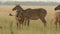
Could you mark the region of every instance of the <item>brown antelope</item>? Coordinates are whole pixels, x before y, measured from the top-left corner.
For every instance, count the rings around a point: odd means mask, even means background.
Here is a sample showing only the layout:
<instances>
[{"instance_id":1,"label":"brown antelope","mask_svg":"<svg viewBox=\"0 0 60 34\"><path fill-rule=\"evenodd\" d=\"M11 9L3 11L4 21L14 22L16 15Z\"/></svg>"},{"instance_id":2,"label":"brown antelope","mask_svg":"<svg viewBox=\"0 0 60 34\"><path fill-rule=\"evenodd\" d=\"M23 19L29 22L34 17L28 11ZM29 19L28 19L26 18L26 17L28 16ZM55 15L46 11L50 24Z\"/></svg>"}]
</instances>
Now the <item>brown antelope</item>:
<instances>
[{"instance_id":1,"label":"brown antelope","mask_svg":"<svg viewBox=\"0 0 60 34\"><path fill-rule=\"evenodd\" d=\"M55 6L55 12L56 10L55 17L55 23L57 29L57 23L59 23L59 28L60 26L60 6L59 4L56 8ZM57 12L57 10L58 10L58 11Z\"/></svg>"},{"instance_id":2,"label":"brown antelope","mask_svg":"<svg viewBox=\"0 0 60 34\"><path fill-rule=\"evenodd\" d=\"M12 9L13 11L16 10L16 17L19 17L19 19L21 14L23 16L21 17L24 23L24 20L26 24L27 23L28 27L29 25L29 23L30 19L35 20L40 19L43 23L45 27L47 23L45 19L45 18L47 14L47 11L46 10L42 8L34 9L29 8L25 10L19 5L17 5ZM19 24L21 22L16 18ZM27 20L29 22L26 22ZM24 18L24 19L23 20L23 18Z\"/></svg>"}]
</instances>

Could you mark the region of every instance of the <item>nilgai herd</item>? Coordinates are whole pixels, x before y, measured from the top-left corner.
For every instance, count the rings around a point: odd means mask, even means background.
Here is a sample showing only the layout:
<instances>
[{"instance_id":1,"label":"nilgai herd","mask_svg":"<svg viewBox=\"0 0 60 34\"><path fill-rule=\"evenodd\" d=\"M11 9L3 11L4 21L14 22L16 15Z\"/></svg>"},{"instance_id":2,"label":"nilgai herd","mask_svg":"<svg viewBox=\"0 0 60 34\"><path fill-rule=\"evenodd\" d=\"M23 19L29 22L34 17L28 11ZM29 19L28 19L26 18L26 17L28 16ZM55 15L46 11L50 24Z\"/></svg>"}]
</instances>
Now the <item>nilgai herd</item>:
<instances>
[{"instance_id":1,"label":"nilgai herd","mask_svg":"<svg viewBox=\"0 0 60 34\"><path fill-rule=\"evenodd\" d=\"M47 22L45 18L47 14L47 10L43 9L44 8L33 9L29 8L25 10L19 5L16 5L12 10L12 11L16 11L15 19L16 17L16 20L17 28L22 26L22 28L24 23L26 27L27 25L29 28L29 24L30 20L36 20L40 19L44 25L45 28L47 26ZM59 28L60 26L60 12L56 12L55 15L55 22L54 22L56 26L57 29L57 23L59 23ZM57 10L60 10L60 5L58 5L55 9L54 7L55 12ZM13 16L15 16L13 15L11 13L8 15Z\"/></svg>"}]
</instances>

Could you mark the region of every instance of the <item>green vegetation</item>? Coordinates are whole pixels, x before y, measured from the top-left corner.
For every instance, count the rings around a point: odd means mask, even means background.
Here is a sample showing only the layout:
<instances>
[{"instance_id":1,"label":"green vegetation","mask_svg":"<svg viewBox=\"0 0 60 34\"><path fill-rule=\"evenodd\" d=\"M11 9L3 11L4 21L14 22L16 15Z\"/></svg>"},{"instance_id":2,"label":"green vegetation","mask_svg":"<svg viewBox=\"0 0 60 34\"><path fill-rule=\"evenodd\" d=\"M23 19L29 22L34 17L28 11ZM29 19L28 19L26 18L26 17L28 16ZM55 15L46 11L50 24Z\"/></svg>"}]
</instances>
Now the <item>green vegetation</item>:
<instances>
[{"instance_id":1,"label":"green vegetation","mask_svg":"<svg viewBox=\"0 0 60 34\"><path fill-rule=\"evenodd\" d=\"M3 17L0 17L1 20L0 20L0 23L2 27L2 29L0 29L0 34L60 34L60 31L59 28L57 28L57 31L55 27L54 24L51 24L54 23L52 22L53 20L51 20L51 23L49 23L49 25L45 29L42 22L40 20L36 20L36 21L35 20L31 20L31 22L30 22L30 27L29 28L24 26L24 28L23 29L17 29L16 22L14 20L11 20L11 18L8 17L8 18L5 17L4 19ZM9 19L8 18L9 18Z\"/></svg>"}]
</instances>

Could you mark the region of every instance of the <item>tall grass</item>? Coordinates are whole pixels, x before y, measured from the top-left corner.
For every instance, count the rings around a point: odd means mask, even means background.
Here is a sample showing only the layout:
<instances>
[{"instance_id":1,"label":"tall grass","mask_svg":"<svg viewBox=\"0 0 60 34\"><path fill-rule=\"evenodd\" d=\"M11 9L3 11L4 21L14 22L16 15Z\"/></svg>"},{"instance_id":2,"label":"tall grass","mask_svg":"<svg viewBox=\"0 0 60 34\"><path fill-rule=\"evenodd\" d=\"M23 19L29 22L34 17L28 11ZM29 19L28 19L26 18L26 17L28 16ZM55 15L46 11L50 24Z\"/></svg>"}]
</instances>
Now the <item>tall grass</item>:
<instances>
[{"instance_id":1,"label":"tall grass","mask_svg":"<svg viewBox=\"0 0 60 34\"><path fill-rule=\"evenodd\" d=\"M0 21L1 24L2 25L3 29L1 29L1 34L60 34L59 32L60 32L58 28L56 32L55 27L53 23L53 20L50 20L50 23L49 23L50 25L47 25L47 27L45 29L42 22L40 20L35 21L35 20L31 20L31 22L30 22L30 27L29 28L27 27L27 28L25 27L22 30L18 30L16 29L17 27L16 27L16 24L14 20L11 20L11 18L8 19L8 18L1 18L2 20ZM2 21L3 21L3 22ZM2 22L2 23L1 22ZM48 23L47 23L48 24ZM28 29L27 29L28 28Z\"/></svg>"},{"instance_id":2,"label":"tall grass","mask_svg":"<svg viewBox=\"0 0 60 34\"><path fill-rule=\"evenodd\" d=\"M14 21L11 21L10 28L11 34L13 34L13 28L12 30L13 22Z\"/></svg>"}]
</instances>

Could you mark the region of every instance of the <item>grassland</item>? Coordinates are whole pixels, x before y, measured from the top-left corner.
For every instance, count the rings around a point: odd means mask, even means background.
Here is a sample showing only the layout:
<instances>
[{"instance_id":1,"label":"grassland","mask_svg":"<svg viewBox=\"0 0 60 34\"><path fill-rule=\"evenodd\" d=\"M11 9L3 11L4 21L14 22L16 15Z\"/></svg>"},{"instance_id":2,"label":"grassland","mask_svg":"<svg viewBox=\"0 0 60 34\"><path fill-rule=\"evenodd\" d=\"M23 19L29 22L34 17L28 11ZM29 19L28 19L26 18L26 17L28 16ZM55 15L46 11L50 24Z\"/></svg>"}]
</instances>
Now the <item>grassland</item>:
<instances>
[{"instance_id":1,"label":"grassland","mask_svg":"<svg viewBox=\"0 0 60 34\"><path fill-rule=\"evenodd\" d=\"M22 29L17 29L16 25L16 21L14 17L15 16L9 16L9 13L15 14L15 11L12 11L12 8L15 6L0 6L0 26L2 26L2 28L0 28L0 34L60 34L60 31L58 27L56 31L56 29L54 23L54 18L53 18L55 11L54 10L55 6L22 6L23 9L32 8L33 9L38 8L42 8L46 9L48 13L47 14L46 18L47 22L47 27L45 29L42 22L40 21L42 20L31 20L30 23L30 27L29 28L24 26L24 28Z\"/></svg>"}]
</instances>

